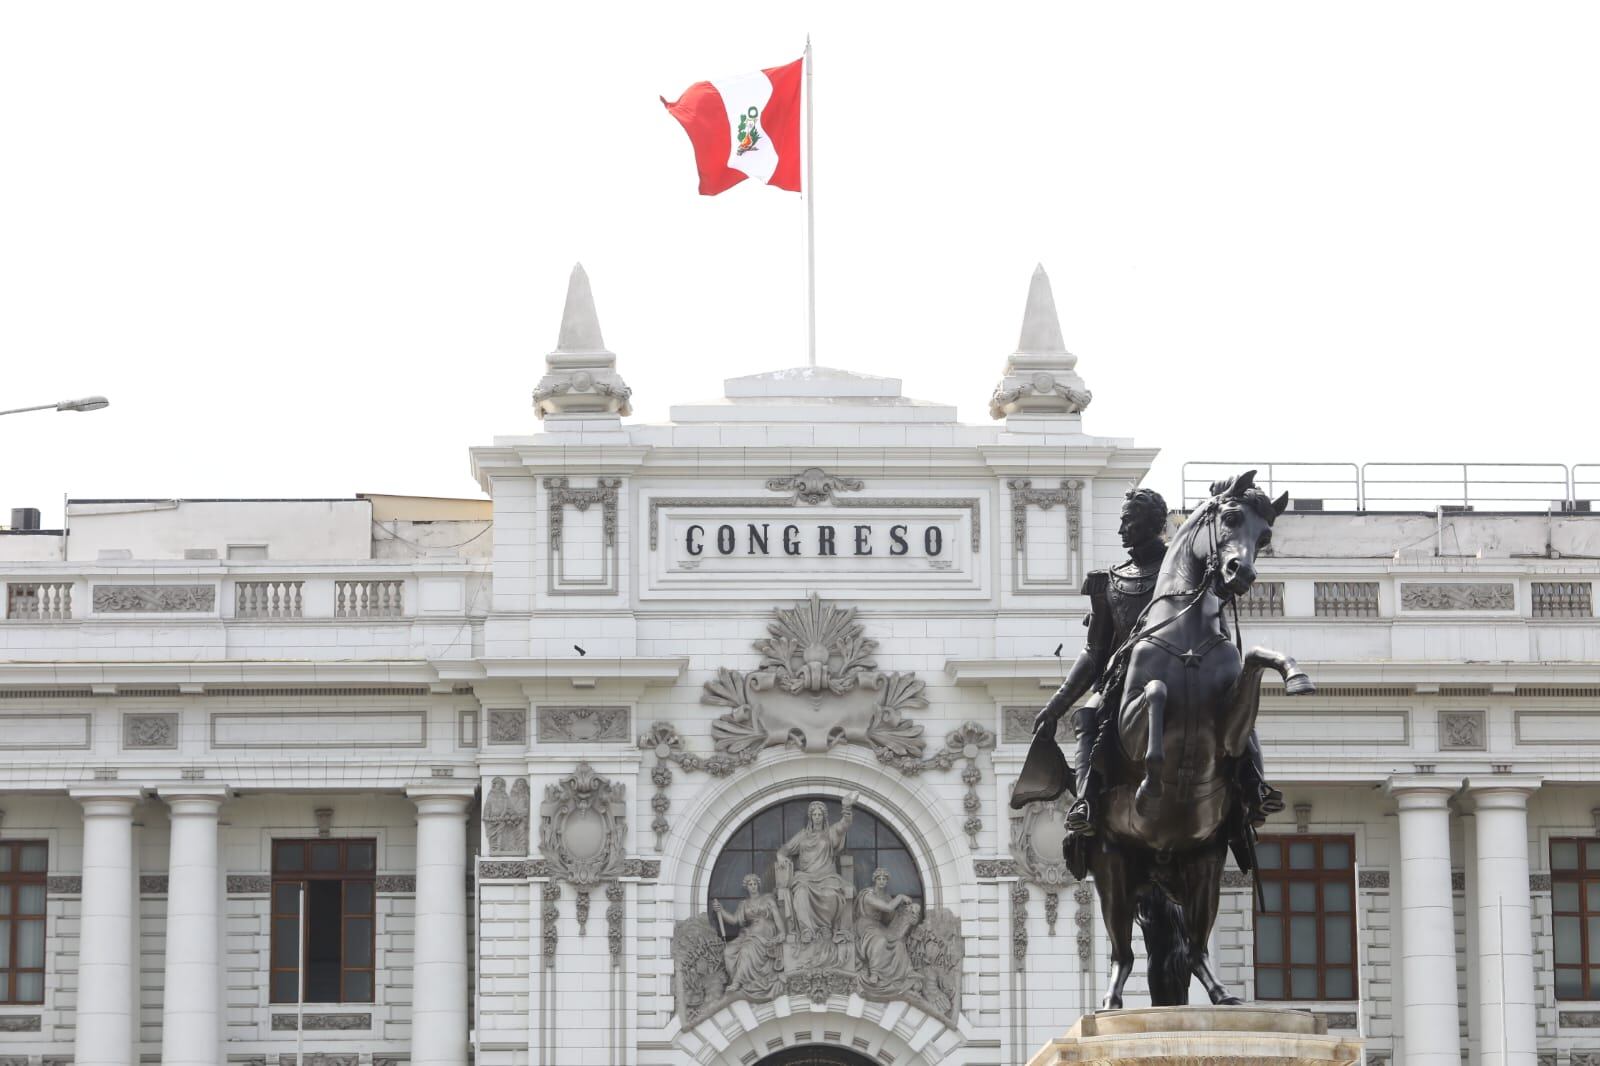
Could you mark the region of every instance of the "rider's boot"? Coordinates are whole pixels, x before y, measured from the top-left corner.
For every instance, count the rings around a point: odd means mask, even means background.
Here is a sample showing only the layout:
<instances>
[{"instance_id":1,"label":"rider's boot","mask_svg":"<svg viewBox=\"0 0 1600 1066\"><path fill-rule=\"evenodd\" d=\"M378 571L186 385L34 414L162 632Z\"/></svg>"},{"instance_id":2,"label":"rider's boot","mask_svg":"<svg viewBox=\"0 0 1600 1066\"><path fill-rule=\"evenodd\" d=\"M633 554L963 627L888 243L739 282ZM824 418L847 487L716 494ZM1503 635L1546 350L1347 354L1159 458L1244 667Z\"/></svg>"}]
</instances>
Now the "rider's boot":
<instances>
[{"instance_id":1,"label":"rider's boot","mask_svg":"<svg viewBox=\"0 0 1600 1066\"><path fill-rule=\"evenodd\" d=\"M1093 748L1098 731L1098 723L1092 706L1082 706L1075 712L1074 723L1077 745L1074 763L1076 799L1070 807L1065 818L1066 828L1069 832L1093 836L1092 790L1095 785L1092 762Z\"/></svg>"},{"instance_id":2,"label":"rider's boot","mask_svg":"<svg viewBox=\"0 0 1600 1066\"><path fill-rule=\"evenodd\" d=\"M1267 817L1285 810L1284 795L1265 780L1262 751L1257 733L1253 730L1249 735L1245 755L1241 762L1240 782L1250 824L1257 827L1263 825Z\"/></svg>"}]
</instances>

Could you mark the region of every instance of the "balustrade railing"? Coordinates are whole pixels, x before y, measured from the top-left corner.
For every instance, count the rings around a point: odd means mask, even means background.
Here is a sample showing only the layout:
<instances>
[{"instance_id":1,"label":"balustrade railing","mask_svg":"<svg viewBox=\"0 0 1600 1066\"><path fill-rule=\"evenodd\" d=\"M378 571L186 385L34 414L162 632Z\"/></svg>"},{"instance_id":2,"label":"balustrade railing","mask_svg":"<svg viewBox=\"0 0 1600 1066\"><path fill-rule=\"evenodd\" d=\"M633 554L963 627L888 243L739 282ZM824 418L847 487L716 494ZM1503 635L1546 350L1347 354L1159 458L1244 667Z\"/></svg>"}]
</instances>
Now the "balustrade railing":
<instances>
[{"instance_id":1,"label":"balustrade railing","mask_svg":"<svg viewBox=\"0 0 1600 1066\"><path fill-rule=\"evenodd\" d=\"M1323 617L1377 617L1379 613L1379 587L1377 582L1359 582L1345 581L1325 582L1319 581L1314 583L1314 614Z\"/></svg>"},{"instance_id":2,"label":"balustrade railing","mask_svg":"<svg viewBox=\"0 0 1600 1066\"><path fill-rule=\"evenodd\" d=\"M1583 581L1551 582L1536 582L1531 582L1532 592L1532 615L1536 618L1593 618L1592 595L1592 583Z\"/></svg>"},{"instance_id":3,"label":"balustrade railing","mask_svg":"<svg viewBox=\"0 0 1600 1066\"><path fill-rule=\"evenodd\" d=\"M57 621L70 619L72 615L72 582L45 582L41 583L7 583L7 618L14 619Z\"/></svg>"},{"instance_id":4,"label":"balustrade railing","mask_svg":"<svg viewBox=\"0 0 1600 1066\"><path fill-rule=\"evenodd\" d=\"M1239 614L1244 617L1258 618L1265 617L1283 617L1285 613L1284 598L1284 583L1280 581L1257 581L1245 596L1238 599L1237 603Z\"/></svg>"},{"instance_id":5,"label":"balustrade railing","mask_svg":"<svg viewBox=\"0 0 1600 1066\"><path fill-rule=\"evenodd\" d=\"M352 580L335 582L335 618L397 618L403 616L403 580Z\"/></svg>"},{"instance_id":6,"label":"balustrade railing","mask_svg":"<svg viewBox=\"0 0 1600 1066\"><path fill-rule=\"evenodd\" d=\"M284 581L238 582L235 586L235 617L243 619L298 619L303 617L303 581Z\"/></svg>"}]
</instances>

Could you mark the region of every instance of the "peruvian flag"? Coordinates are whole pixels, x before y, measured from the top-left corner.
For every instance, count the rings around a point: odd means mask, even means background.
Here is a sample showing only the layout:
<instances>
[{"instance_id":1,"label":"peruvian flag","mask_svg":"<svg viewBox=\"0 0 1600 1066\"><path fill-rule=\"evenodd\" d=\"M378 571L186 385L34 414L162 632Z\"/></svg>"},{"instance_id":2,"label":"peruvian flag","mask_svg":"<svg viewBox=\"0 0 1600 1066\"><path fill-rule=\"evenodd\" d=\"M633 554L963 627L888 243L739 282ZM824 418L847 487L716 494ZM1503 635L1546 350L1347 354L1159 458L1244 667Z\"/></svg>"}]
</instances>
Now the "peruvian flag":
<instances>
[{"instance_id":1,"label":"peruvian flag","mask_svg":"<svg viewBox=\"0 0 1600 1066\"><path fill-rule=\"evenodd\" d=\"M794 192L801 191L800 131L803 59L788 64L734 77L694 83L674 103L661 99L668 112L683 125L692 143L700 180L699 193L713 196L748 178Z\"/></svg>"}]
</instances>

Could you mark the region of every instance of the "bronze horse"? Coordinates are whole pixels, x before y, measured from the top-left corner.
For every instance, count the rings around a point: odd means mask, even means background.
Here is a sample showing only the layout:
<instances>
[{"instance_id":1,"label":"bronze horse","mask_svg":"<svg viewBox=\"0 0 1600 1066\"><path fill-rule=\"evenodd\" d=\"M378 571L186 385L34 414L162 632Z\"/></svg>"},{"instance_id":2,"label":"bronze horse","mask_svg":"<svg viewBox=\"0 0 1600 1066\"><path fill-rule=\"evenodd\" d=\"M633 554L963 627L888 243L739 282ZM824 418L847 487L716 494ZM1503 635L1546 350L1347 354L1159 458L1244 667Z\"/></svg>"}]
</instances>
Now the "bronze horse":
<instances>
[{"instance_id":1,"label":"bronze horse","mask_svg":"<svg viewBox=\"0 0 1600 1066\"><path fill-rule=\"evenodd\" d=\"M1103 733L1108 783L1096 832L1086 843L1111 947L1111 972L1103 1009L1119 1008L1133 962L1132 925L1143 927L1149 959L1152 1002L1159 1006L1186 1003L1191 973L1200 980L1214 1004L1239 1004L1214 973L1206 946L1217 914L1221 881L1230 844L1246 873L1253 864L1253 831L1244 814L1235 769L1250 740L1259 707L1261 674L1269 667L1283 677L1288 695L1312 694L1315 685L1290 657L1260 648L1239 652L1236 615L1232 635L1224 624L1224 610L1254 584L1256 554L1270 543L1271 526L1287 505L1287 493L1274 501L1254 485L1254 470L1211 486L1212 496L1188 517L1171 541L1144 617L1112 660L1107 673L1125 669L1124 702Z\"/></svg>"}]
</instances>

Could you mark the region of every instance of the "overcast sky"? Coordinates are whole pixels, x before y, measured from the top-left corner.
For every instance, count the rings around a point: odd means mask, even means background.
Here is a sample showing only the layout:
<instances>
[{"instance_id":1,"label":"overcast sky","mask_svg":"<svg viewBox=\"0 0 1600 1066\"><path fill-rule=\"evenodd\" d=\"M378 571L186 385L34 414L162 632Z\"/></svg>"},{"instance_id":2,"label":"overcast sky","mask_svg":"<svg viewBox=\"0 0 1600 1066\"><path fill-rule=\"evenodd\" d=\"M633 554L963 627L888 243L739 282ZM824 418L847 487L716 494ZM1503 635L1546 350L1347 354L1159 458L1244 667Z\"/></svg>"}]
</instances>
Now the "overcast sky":
<instances>
[{"instance_id":1,"label":"overcast sky","mask_svg":"<svg viewBox=\"0 0 1600 1066\"><path fill-rule=\"evenodd\" d=\"M907 395L958 404L963 420L988 422L986 401L1015 342L1030 270L1041 260L1052 276L1067 341L1094 396L1085 429L1163 448L1152 482L1170 492L1184 459L1477 459L1600 462L1594 431L1600 345L1600 5L1575 3L919 4L409 4L385 3L7 3L0 13L0 408L104 392L113 406L96 414L30 414L0 418L0 506L37 505L55 523L63 496L343 496L359 491L474 496L467 446L537 429L529 397L555 339L567 272L581 259L640 420L664 421L670 403L721 395L721 379L804 362L801 198L748 183L715 198L699 198L689 141L660 105L695 81L781 64L814 38L819 362L903 379Z\"/></svg>"}]
</instances>

